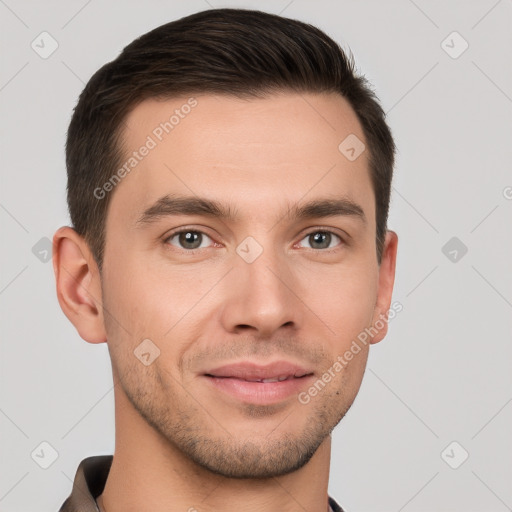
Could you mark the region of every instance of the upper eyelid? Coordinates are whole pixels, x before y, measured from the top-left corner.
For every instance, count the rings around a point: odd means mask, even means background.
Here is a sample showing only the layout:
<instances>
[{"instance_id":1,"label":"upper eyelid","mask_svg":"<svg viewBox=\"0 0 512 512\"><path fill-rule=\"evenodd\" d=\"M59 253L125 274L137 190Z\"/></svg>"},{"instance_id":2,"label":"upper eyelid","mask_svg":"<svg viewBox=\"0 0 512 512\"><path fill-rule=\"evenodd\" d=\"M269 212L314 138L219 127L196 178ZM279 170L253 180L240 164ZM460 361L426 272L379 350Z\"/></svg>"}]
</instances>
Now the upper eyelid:
<instances>
[{"instance_id":1,"label":"upper eyelid","mask_svg":"<svg viewBox=\"0 0 512 512\"><path fill-rule=\"evenodd\" d=\"M195 232L200 233L207 236L211 239L213 240L214 237L205 231L201 229L186 227L184 228L177 228L177 230L164 235L163 240L166 241L174 237L179 234L189 232Z\"/></svg>"}]
</instances>

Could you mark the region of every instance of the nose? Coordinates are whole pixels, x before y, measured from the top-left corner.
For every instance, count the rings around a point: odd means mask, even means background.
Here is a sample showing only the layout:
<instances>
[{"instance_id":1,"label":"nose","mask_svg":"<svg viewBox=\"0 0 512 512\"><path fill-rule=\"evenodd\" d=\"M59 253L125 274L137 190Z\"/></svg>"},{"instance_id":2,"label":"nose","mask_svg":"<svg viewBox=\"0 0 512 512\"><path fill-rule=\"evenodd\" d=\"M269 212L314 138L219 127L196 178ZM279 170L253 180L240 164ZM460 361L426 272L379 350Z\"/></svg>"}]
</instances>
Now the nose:
<instances>
[{"instance_id":1,"label":"nose","mask_svg":"<svg viewBox=\"0 0 512 512\"><path fill-rule=\"evenodd\" d=\"M234 268L223 283L225 300L223 306L221 318L224 329L229 332L254 331L250 334L259 337L268 337L280 329L296 330L300 328L303 316L302 303L299 297L300 292L297 281L284 257L264 251L262 255L250 263L237 256Z\"/></svg>"}]
</instances>

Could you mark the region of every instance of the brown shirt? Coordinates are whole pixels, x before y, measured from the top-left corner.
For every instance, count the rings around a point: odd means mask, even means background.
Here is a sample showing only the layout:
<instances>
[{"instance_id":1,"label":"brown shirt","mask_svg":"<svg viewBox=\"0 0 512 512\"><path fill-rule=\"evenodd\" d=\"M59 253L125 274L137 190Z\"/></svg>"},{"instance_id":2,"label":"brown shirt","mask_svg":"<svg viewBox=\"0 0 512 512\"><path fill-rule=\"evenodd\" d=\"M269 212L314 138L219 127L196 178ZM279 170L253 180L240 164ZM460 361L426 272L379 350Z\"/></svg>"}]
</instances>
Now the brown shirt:
<instances>
[{"instance_id":1,"label":"brown shirt","mask_svg":"<svg viewBox=\"0 0 512 512\"><path fill-rule=\"evenodd\" d=\"M105 455L101 456L94 456L86 458L79 465L75 477L71 494L62 505L58 512L100 512L96 500L96 499L103 491L113 459L113 455ZM341 508L333 499L329 497L330 512L344 512Z\"/></svg>"}]
</instances>

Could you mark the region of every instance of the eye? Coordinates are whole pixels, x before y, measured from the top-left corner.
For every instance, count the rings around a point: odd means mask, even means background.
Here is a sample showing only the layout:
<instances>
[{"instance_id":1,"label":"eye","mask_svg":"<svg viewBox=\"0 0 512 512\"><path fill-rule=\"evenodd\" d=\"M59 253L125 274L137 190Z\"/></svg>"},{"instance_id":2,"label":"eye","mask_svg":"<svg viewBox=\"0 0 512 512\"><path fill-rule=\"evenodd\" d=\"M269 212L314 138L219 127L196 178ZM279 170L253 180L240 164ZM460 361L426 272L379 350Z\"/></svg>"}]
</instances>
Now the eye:
<instances>
[{"instance_id":1,"label":"eye","mask_svg":"<svg viewBox=\"0 0 512 512\"><path fill-rule=\"evenodd\" d=\"M208 245L204 243L206 238L211 241L211 238L204 233L200 231L189 229L185 229L171 234L165 241L165 242L170 244L181 249L192 250L208 247Z\"/></svg>"},{"instance_id":2,"label":"eye","mask_svg":"<svg viewBox=\"0 0 512 512\"><path fill-rule=\"evenodd\" d=\"M198 249L206 248L211 246L207 241L214 242L208 235L201 231L192 229L182 229L169 235L164 241L165 243L189 252L193 252ZM305 240L310 244L309 248L315 250L334 249L343 242L342 238L333 232L328 230L317 230L306 235L299 243L299 244ZM337 238L338 243L335 243Z\"/></svg>"},{"instance_id":3,"label":"eye","mask_svg":"<svg viewBox=\"0 0 512 512\"><path fill-rule=\"evenodd\" d=\"M330 231L324 230L318 230L310 233L304 237L301 241L306 240L310 243L310 249L331 249L335 247L340 244L333 245L332 247L331 243L337 239L341 242L343 242L340 236Z\"/></svg>"}]
</instances>

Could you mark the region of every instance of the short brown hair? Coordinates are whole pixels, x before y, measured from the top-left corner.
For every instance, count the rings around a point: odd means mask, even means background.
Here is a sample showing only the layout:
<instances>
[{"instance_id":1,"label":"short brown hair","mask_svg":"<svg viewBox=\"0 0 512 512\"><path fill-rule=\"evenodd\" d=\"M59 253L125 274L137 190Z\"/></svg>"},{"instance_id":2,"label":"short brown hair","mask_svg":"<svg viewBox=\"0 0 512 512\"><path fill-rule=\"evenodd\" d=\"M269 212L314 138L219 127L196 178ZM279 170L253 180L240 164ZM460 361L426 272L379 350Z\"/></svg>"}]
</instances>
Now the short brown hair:
<instances>
[{"instance_id":1,"label":"short brown hair","mask_svg":"<svg viewBox=\"0 0 512 512\"><path fill-rule=\"evenodd\" d=\"M99 69L87 83L74 110L67 134L66 151L68 206L73 227L87 242L100 269L103 261L106 217L111 193L103 199L96 198L93 191L107 182L122 163L122 127L127 114L138 104L147 98L168 98L201 93L219 93L242 97L261 97L274 91L284 91L316 93L338 92L350 103L362 126L369 154L370 172L376 203L376 235L377 259L380 265L386 231L394 161L395 145L382 108L365 77L356 75L353 56L348 57L337 43L316 27L302 22L259 11L227 8L199 12L161 26L141 36L125 47L119 56Z\"/></svg>"}]
</instances>

